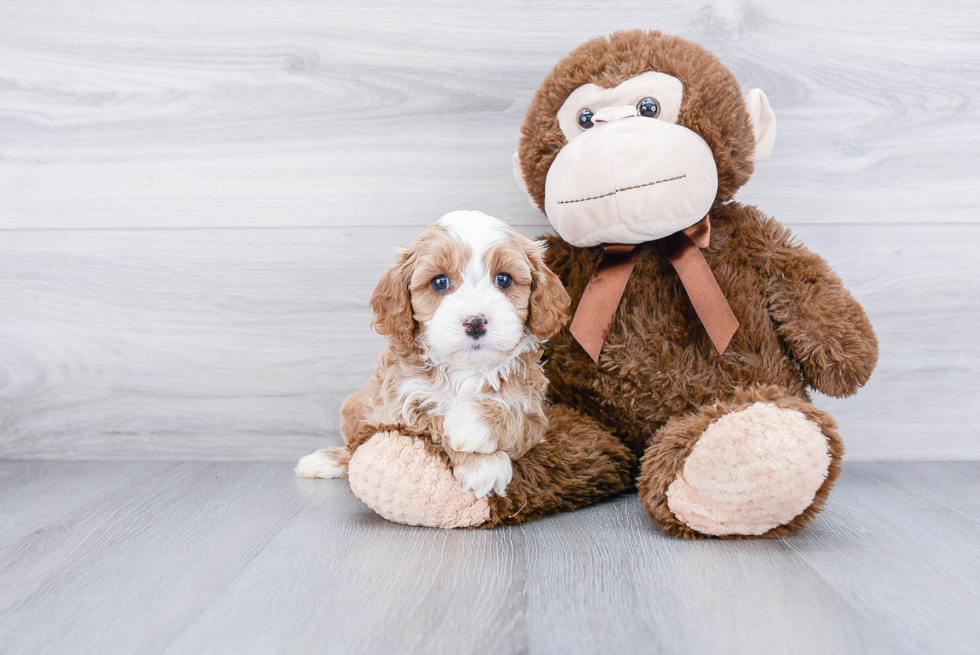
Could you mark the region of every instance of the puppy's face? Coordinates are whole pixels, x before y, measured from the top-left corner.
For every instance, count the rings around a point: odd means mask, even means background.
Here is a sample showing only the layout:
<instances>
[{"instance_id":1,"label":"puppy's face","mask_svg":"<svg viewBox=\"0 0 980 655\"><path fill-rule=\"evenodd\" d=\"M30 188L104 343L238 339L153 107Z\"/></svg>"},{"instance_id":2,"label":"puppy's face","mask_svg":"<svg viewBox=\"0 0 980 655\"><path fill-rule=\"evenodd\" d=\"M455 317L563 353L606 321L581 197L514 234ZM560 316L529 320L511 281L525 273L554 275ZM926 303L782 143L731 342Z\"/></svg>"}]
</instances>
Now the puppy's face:
<instances>
[{"instance_id":1,"label":"puppy's face","mask_svg":"<svg viewBox=\"0 0 980 655\"><path fill-rule=\"evenodd\" d=\"M418 348L426 359L437 365L495 365L553 335L565 322L569 299L557 277L543 265L541 246L517 233L500 220L477 211L449 213L427 229L399 255L398 263L380 282L370 303L376 314L376 329L389 337L396 347Z\"/></svg>"}]
</instances>

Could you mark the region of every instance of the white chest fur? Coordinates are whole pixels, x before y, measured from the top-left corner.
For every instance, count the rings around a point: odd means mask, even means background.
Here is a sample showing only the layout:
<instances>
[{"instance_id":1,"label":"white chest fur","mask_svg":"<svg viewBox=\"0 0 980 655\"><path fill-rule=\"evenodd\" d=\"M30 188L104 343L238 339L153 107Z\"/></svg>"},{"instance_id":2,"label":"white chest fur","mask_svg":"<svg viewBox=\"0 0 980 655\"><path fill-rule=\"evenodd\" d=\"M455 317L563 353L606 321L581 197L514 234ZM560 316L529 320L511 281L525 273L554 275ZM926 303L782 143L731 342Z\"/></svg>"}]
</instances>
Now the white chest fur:
<instances>
[{"instance_id":1,"label":"white chest fur","mask_svg":"<svg viewBox=\"0 0 980 655\"><path fill-rule=\"evenodd\" d=\"M410 422L416 412L421 411L444 417L444 430L449 442L449 447L460 452L490 453L498 449L486 421L487 412L499 405L499 411L529 411L529 401L525 398L511 400L504 397L500 390L503 379L513 372L514 361L512 360L502 365L488 369L473 367L437 367L433 369L434 375L404 380L399 387L400 411L404 420Z\"/></svg>"}]
</instances>

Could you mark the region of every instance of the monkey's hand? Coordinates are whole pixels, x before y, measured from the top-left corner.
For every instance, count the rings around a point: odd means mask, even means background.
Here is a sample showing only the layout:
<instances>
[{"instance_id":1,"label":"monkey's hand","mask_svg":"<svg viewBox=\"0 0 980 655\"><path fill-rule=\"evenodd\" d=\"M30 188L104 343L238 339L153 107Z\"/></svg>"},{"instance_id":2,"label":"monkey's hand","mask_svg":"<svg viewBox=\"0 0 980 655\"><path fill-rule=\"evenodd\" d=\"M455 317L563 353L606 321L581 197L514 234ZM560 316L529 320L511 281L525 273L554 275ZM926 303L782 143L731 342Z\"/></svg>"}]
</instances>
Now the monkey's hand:
<instances>
[{"instance_id":1,"label":"monkey's hand","mask_svg":"<svg viewBox=\"0 0 980 655\"><path fill-rule=\"evenodd\" d=\"M821 257L792 242L789 231L771 222L769 227L775 237L766 262L770 290L769 311L778 328L778 333L788 346L800 366L809 385L820 392L837 397L850 396L867 382L877 362L878 348L876 336L863 308L844 287L840 279Z\"/></svg>"}]
</instances>

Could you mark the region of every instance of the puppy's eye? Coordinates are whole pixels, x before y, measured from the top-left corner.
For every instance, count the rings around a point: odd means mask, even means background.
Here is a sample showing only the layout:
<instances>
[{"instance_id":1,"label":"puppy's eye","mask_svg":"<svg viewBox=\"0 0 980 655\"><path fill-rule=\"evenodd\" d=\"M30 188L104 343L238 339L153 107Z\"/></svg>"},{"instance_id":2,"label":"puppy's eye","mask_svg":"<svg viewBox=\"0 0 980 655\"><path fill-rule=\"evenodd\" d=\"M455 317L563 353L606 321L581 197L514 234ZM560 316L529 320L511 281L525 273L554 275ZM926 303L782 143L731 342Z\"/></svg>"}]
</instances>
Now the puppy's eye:
<instances>
[{"instance_id":1,"label":"puppy's eye","mask_svg":"<svg viewBox=\"0 0 980 655\"><path fill-rule=\"evenodd\" d=\"M513 281L510 275L506 273L498 273L495 278L494 282L495 286L502 290L509 289L512 285Z\"/></svg>"},{"instance_id":2,"label":"puppy's eye","mask_svg":"<svg viewBox=\"0 0 980 655\"><path fill-rule=\"evenodd\" d=\"M583 108L578 112L577 121L578 125L582 130L586 130L595 126L592 120L594 113L591 109Z\"/></svg>"},{"instance_id":3,"label":"puppy's eye","mask_svg":"<svg viewBox=\"0 0 980 655\"><path fill-rule=\"evenodd\" d=\"M660 107L659 102L654 98L648 97L641 100L637 103L637 107L638 115L646 117L655 118L659 116L660 112Z\"/></svg>"},{"instance_id":4,"label":"puppy's eye","mask_svg":"<svg viewBox=\"0 0 980 655\"><path fill-rule=\"evenodd\" d=\"M449 278L445 275L439 275L430 280L430 286L433 291L440 292L448 290L450 286Z\"/></svg>"}]
</instances>

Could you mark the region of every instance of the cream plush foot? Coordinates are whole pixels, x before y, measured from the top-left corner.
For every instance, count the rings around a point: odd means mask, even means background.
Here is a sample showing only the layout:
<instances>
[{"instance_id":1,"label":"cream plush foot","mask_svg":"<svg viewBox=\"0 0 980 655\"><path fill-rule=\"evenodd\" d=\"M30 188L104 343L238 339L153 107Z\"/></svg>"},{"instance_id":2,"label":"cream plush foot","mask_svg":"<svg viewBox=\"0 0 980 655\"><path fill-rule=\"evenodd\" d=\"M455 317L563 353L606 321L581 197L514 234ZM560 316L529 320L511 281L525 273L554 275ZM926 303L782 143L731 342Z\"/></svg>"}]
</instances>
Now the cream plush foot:
<instances>
[{"instance_id":1,"label":"cream plush foot","mask_svg":"<svg viewBox=\"0 0 980 655\"><path fill-rule=\"evenodd\" d=\"M658 435L664 442L651 447L644 459L641 475L641 498L663 529L686 537L709 536L782 536L804 527L820 508L838 471L842 448L832 419L806 401L770 389L752 393L759 400L739 403L729 411L720 403L674 424L669 423Z\"/></svg>"},{"instance_id":2,"label":"cream plush foot","mask_svg":"<svg viewBox=\"0 0 980 655\"><path fill-rule=\"evenodd\" d=\"M427 450L423 440L392 432L384 432L376 434L354 451L348 466L348 477L353 493L370 508L386 519L403 524L444 528L475 527L490 521L490 507L487 499L478 499L472 491L465 490L454 475L446 460L437 453Z\"/></svg>"},{"instance_id":3,"label":"cream plush foot","mask_svg":"<svg viewBox=\"0 0 980 655\"><path fill-rule=\"evenodd\" d=\"M347 469L347 464L350 456L345 447L329 447L317 451L300 459L295 470L296 476L306 478L319 478L326 479L342 477Z\"/></svg>"},{"instance_id":4,"label":"cream plush foot","mask_svg":"<svg viewBox=\"0 0 980 655\"><path fill-rule=\"evenodd\" d=\"M667 489L668 507L678 519L699 532L712 535L760 535L793 519L809 506L826 477L831 460L825 439L818 426L798 411L777 407L770 403L757 402L743 410L724 416L710 426L695 445L681 472Z\"/></svg>"}]
</instances>

